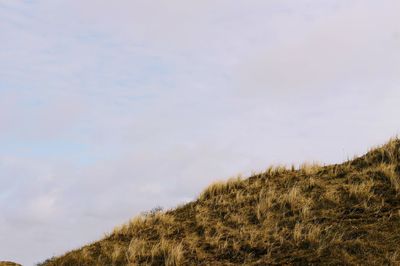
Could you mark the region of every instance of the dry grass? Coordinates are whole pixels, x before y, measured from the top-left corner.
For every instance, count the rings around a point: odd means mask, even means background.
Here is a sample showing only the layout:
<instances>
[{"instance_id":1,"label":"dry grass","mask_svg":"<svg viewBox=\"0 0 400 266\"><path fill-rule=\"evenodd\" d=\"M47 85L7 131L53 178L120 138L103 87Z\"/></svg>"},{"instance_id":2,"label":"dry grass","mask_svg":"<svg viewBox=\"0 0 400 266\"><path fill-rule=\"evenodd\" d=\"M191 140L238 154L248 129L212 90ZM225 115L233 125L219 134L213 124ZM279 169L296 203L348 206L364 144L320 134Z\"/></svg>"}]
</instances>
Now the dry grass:
<instances>
[{"instance_id":1,"label":"dry grass","mask_svg":"<svg viewBox=\"0 0 400 266\"><path fill-rule=\"evenodd\" d=\"M219 265L318 264L353 265L400 265L400 140L394 139L385 145L374 149L365 155L338 165L322 166L314 164L306 164L298 168L272 167L261 173L255 174L247 179L237 178L215 183L202 192L197 200L175 209L164 212L152 212L135 218L128 223L117 228L109 235L103 239L59 257L48 260L40 265Z\"/></svg>"},{"instance_id":2,"label":"dry grass","mask_svg":"<svg viewBox=\"0 0 400 266\"><path fill-rule=\"evenodd\" d=\"M5 261L0 261L0 266L20 266L20 264L14 263L15 262Z\"/></svg>"}]
</instances>

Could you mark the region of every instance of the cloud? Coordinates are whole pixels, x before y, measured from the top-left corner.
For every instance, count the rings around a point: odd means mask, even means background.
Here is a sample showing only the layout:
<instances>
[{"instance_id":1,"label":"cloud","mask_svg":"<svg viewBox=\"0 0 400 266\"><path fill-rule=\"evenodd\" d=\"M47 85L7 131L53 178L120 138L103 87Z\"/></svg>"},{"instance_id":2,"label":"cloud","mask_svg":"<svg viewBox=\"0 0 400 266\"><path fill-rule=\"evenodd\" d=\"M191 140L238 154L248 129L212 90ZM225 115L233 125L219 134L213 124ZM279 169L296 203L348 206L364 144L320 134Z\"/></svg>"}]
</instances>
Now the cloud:
<instances>
[{"instance_id":1,"label":"cloud","mask_svg":"<svg viewBox=\"0 0 400 266\"><path fill-rule=\"evenodd\" d=\"M396 37L400 31L400 20L395 11L400 7L397 1L385 1L385 4L378 4L371 2L352 1L328 14L311 18L288 15L281 17L278 22L283 24L283 29L277 41L263 49L255 49L252 55L237 66L236 71L236 89L240 91L242 95L264 95L290 97L297 97L303 94L309 95L323 91L346 91L356 89L360 91L381 89L382 94L389 88L394 80L396 85L400 81L397 74L400 67L400 53L398 49L399 41Z\"/></svg>"}]
</instances>

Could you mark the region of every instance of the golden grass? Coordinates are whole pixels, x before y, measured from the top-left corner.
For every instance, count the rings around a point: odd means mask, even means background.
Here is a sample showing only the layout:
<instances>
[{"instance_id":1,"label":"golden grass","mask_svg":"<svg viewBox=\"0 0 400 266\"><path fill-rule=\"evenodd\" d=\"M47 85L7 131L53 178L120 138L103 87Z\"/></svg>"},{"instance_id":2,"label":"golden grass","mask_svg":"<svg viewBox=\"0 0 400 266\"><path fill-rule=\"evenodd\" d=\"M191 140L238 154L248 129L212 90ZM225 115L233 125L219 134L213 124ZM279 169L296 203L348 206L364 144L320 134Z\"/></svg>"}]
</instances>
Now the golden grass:
<instances>
[{"instance_id":1,"label":"golden grass","mask_svg":"<svg viewBox=\"0 0 400 266\"><path fill-rule=\"evenodd\" d=\"M15 262L5 261L0 261L0 266L20 266L20 264L14 263Z\"/></svg>"},{"instance_id":2,"label":"golden grass","mask_svg":"<svg viewBox=\"0 0 400 266\"><path fill-rule=\"evenodd\" d=\"M372 150L365 155L338 165L322 166L314 164L305 164L298 168L271 167L262 173L256 173L247 179L233 178L225 182L216 182L203 191L197 200L172 210L161 212L154 212L136 217L126 224L118 227L103 239L59 257L50 259L39 265L232 265L306 264L363 265L400 265L400 140L394 139L385 145Z\"/></svg>"}]
</instances>

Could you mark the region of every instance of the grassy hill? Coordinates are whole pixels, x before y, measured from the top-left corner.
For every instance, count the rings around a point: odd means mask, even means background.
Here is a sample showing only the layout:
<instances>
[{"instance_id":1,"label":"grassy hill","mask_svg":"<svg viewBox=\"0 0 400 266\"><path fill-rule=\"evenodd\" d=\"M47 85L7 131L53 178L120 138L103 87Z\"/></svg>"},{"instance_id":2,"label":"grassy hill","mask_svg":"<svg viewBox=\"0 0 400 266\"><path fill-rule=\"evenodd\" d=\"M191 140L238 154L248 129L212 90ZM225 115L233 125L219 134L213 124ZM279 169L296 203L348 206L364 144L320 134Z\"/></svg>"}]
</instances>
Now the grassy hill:
<instances>
[{"instance_id":1,"label":"grassy hill","mask_svg":"<svg viewBox=\"0 0 400 266\"><path fill-rule=\"evenodd\" d=\"M59 257L48 260L39 265L233 265L300 264L400 265L400 139L394 139L385 145L372 150L364 156L337 165L321 166L304 166L299 169L273 168L243 180L239 178L232 179L226 182L213 184L202 193L197 200L165 212L157 211L137 217L126 224L117 228L105 238Z\"/></svg>"},{"instance_id":2,"label":"grassy hill","mask_svg":"<svg viewBox=\"0 0 400 266\"><path fill-rule=\"evenodd\" d=\"M0 266L20 266L22 265L13 262L7 261L0 261Z\"/></svg>"}]
</instances>

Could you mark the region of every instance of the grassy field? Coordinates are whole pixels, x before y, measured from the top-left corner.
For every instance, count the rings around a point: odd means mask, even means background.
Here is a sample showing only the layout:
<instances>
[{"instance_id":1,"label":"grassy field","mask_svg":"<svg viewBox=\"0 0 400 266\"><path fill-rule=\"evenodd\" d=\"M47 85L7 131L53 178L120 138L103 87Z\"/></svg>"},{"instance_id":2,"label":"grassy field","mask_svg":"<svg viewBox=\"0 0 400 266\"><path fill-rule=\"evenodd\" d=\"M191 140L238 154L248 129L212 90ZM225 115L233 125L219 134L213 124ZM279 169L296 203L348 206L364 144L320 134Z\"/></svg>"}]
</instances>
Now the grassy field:
<instances>
[{"instance_id":1,"label":"grassy field","mask_svg":"<svg viewBox=\"0 0 400 266\"><path fill-rule=\"evenodd\" d=\"M236 178L210 185L197 200L168 211L155 211L136 217L128 223L117 228L103 239L40 264L48 266L55 265L232 265L299 264L380 265L400 265L400 139L393 139L385 145L374 149L363 156L340 164L327 166L303 165L300 169L279 167L269 169L265 172L250 177L246 179Z\"/></svg>"}]
</instances>

